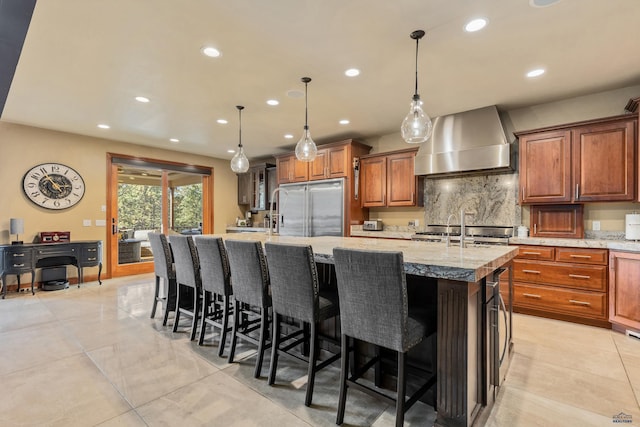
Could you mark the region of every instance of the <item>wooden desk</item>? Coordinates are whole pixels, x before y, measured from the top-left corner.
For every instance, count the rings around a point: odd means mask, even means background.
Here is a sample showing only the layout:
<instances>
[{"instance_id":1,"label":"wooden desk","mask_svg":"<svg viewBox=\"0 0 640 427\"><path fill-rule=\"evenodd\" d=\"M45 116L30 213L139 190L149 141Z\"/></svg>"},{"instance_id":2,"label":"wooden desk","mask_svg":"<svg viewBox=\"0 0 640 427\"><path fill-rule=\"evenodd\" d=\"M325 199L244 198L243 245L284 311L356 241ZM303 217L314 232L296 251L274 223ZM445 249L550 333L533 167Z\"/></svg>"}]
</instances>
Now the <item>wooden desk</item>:
<instances>
[{"instance_id":1,"label":"wooden desk","mask_svg":"<svg viewBox=\"0 0 640 427\"><path fill-rule=\"evenodd\" d=\"M78 287L83 281L83 268L99 266L98 280L101 285L100 277L102 268L102 241L96 241L79 241L64 243L30 244L14 245L0 245L0 269L3 288L2 299L6 297L7 289L6 275L18 275L18 291L20 287L20 274L31 273L31 290L34 295L35 268L69 265L75 265L78 270Z\"/></svg>"}]
</instances>

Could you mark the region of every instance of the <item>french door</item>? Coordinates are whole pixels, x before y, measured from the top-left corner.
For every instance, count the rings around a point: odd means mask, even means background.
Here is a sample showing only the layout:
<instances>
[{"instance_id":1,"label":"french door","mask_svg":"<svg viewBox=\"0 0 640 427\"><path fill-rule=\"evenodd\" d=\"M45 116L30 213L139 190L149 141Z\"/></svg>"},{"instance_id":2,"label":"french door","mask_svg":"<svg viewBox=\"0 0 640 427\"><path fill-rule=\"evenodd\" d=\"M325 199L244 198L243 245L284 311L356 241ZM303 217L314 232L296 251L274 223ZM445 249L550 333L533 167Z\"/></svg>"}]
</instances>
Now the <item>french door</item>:
<instances>
[{"instance_id":1,"label":"french door","mask_svg":"<svg viewBox=\"0 0 640 427\"><path fill-rule=\"evenodd\" d=\"M149 232L161 232L165 234L202 234L211 233L213 228L212 185L212 172L211 168L150 159L143 159L108 153L107 254L107 263L110 277L114 277L153 272L153 256L148 237Z\"/></svg>"}]
</instances>

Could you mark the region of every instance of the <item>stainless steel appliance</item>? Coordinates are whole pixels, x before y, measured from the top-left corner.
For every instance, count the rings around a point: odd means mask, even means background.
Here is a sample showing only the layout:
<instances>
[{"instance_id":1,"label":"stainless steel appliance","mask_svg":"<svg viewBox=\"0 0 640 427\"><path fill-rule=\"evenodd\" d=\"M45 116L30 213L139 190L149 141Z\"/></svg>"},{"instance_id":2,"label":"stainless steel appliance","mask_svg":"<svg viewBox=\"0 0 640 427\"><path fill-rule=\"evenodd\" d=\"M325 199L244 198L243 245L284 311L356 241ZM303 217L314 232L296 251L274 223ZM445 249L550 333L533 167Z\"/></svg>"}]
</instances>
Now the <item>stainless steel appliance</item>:
<instances>
[{"instance_id":1,"label":"stainless steel appliance","mask_svg":"<svg viewBox=\"0 0 640 427\"><path fill-rule=\"evenodd\" d=\"M298 184L286 184L280 185L279 202L280 206L279 211L278 231L280 235L289 236L342 236L344 232L344 179L324 180Z\"/></svg>"},{"instance_id":2,"label":"stainless steel appliance","mask_svg":"<svg viewBox=\"0 0 640 427\"><path fill-rule=\"evenodd\" d=\"M383 227L382 220L378 219L374 220L365 220L363 224L363 230L370 231L379 231L383 230Z\"/></svg>"},{"instance_id":3,"label":"stainless steel appliance","mask_svg":"<svg viewBox=\"0 0 640 427\"><path fill-rule=\"evenodd\" d=\"M508 239L513 236L514 228L509 226L474 226L465 226L465 242L474 246L503 245L508 245ZM456 225L451 226L443 225L428 225L424 231L415 233L411 240L438 242L446 242L448 238L452 244L459 244L461 239L461 227Z\"/></svg>"}]
</instances>

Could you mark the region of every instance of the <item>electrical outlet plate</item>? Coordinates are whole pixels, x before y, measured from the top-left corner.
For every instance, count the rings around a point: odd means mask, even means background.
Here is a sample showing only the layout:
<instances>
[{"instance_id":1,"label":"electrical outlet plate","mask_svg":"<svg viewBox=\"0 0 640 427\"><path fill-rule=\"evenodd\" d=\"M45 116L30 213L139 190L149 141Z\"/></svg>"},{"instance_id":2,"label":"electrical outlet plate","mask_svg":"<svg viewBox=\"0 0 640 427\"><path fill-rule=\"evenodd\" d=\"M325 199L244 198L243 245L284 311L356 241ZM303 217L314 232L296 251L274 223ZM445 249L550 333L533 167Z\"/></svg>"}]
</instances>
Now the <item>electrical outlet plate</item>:
<instances>
[{"instance_id":1,"label":"electrical outlet plate","mask_svg":"<svg viewBox=\"0 0 640 427\"><path fill-rule=\"evenodd\" d=\"M592 221L592 230L595 231L599 231L601 229L600 226L600 221Z\"/></svg>"},{"instance_id":2,"label":"electrical outlet plate","mask_svg":"<svg viewBox=\"0 0 640 427\"><path fill-rule=\"evenodd\" d=\"M86 226L91 226L91 220L89 219L84 219L83 222L83 226L88 227Z\"/></svg>"}]
</instances>

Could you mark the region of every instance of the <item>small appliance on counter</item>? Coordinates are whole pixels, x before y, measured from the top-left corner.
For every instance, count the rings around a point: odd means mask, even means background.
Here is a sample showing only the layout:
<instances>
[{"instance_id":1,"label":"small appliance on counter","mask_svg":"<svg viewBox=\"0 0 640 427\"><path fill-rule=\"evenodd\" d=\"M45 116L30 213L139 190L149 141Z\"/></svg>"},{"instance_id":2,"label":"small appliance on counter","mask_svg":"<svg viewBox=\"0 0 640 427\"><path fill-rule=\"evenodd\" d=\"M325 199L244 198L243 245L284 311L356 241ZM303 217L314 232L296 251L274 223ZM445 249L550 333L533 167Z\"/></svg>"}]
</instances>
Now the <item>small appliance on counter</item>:
<instances>
[{"instance_id":1,"label":"small appliance on counter","mask_svg":"<svg viewBox=\"0 0 640 427\"><path fill-rule=\"evenodd\" d=\"M366 220L364 221L362 229L366 231L382 231L383 229L383 225L382 220L378 219L374 220Z\"/></svg>"},{"instance_id":2,"label":"small appliance on counter","mask_svg":"<svg viewBox=\"0 0 640 427\"><path fill-rule=\"evenodd\" d=\"M640 214L635 212L630 214L626 214L625 219L625 240L640 240Z\"/></svg>"}]
</instances>

